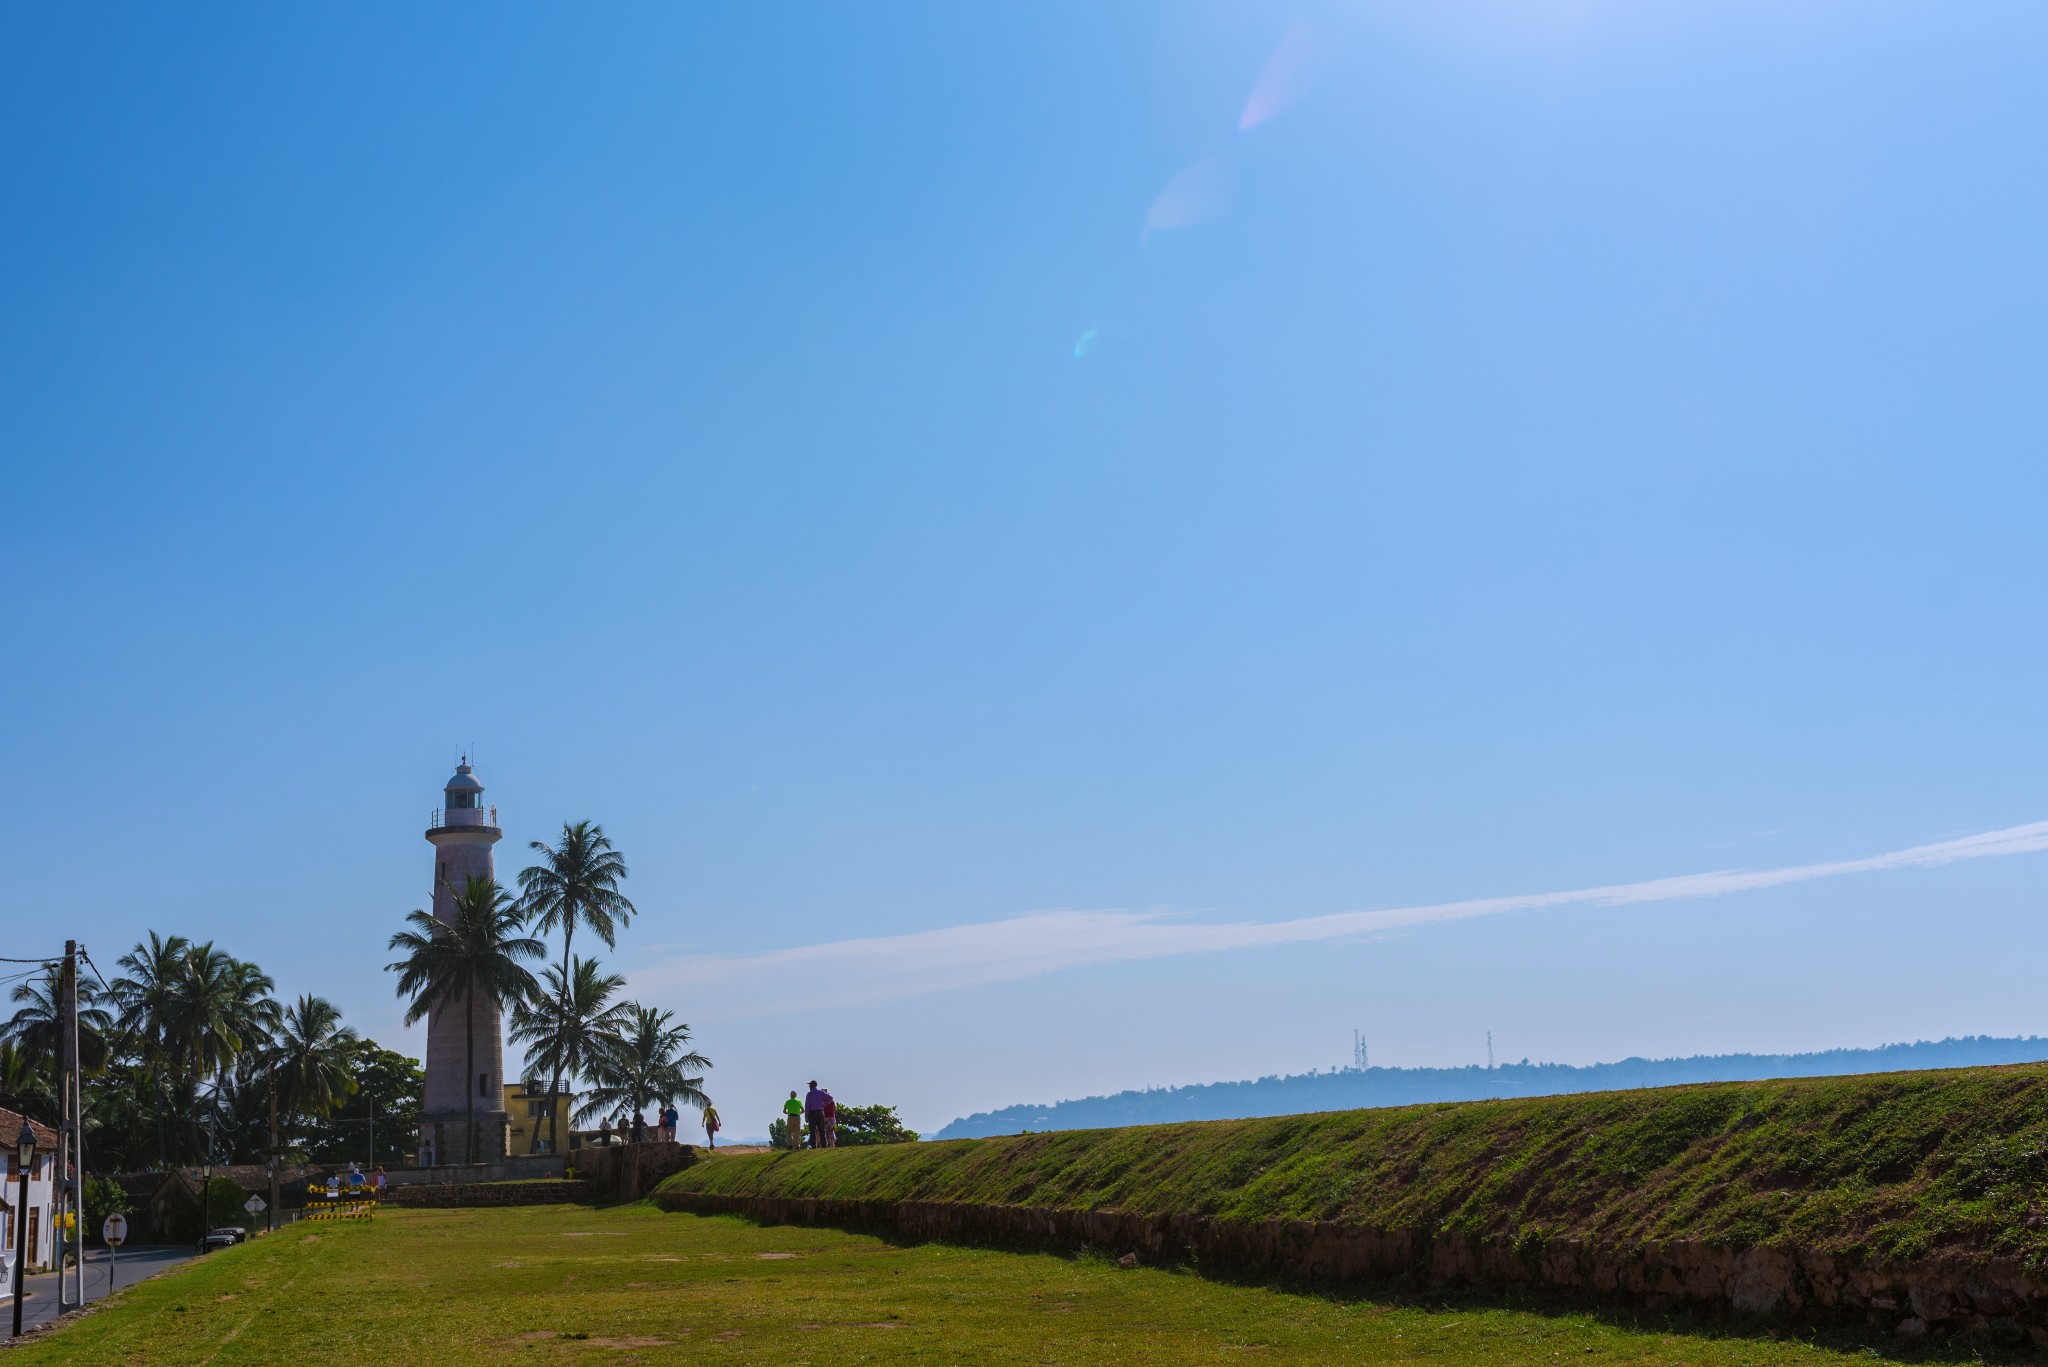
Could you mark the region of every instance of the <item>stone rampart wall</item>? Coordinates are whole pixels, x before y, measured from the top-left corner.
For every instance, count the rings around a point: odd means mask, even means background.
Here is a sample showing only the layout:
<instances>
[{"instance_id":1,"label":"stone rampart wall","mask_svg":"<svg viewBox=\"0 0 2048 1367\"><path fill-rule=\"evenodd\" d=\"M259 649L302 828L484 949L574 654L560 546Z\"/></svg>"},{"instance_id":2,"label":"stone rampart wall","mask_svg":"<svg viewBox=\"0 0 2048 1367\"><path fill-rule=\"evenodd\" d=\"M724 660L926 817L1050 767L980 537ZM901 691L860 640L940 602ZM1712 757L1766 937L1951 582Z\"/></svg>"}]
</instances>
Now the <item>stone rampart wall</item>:
<instances>
[{"instance_id":1,"label":"stone rampart wall","mask_svg":"<svg viewBox=\"0 0 2048 1367\"><path fill-rule=\"evenodd\" d=\"M601 1184L610 1200L636 1200L649 1193L663 1180L697 1160L696 1145L651 1141L636 1144L586 1145L570 1154L571 1166L578 1177L591 1179Z\"/></svg>"},{"instance_id":2,"label":"stone rampart wall","mask_svg":"<svg viewBox=\"0 0 2048 1367\"><path fill-rule=\"evenodd\" d=\"M666 1209L703 1213L735 1213L766 1221L873 1229L916 1238L1006 1243L1066 1250L1089 1246L1151 1262L1191 1262L1200 1267L1276 1272L1316 1279L1369 1282L1406 1276L1434 1286L1546 1287L1658 1305L1698 1303L1757 1314L1851 1314L1910 1336L1930 1329L2003 1327L2026 1332L2038 1345L2048 1345L2048 1280L2028 1274L2015 1259L1931 1260L1885 1264L1783 1248L1741 1249L1676 1240L1615 1249L1567 1239L1518 1241L1307 1221L1234 1222L1189 1215L1161 1216L941 1202L896 1202L729 1196L663 1191L654 1198Z\"/></svg>"}]
</instances>

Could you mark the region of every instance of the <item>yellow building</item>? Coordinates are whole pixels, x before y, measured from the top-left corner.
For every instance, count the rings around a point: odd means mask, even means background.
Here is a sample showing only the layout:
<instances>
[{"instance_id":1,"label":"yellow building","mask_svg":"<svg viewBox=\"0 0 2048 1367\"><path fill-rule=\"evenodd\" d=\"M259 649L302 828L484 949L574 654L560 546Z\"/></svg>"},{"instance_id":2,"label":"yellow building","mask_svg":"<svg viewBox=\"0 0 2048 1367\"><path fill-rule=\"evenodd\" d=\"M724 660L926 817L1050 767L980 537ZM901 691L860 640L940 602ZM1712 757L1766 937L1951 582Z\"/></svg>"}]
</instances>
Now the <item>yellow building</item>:
<instances>
[{"instance_id":1,"label":"yellow building","mask_svg":"<svg viewBox=\"0 0 2048 1367\"><path fill-rule=\"evenodd\" d=\"M551 1128L548 1102L544 1083L536 1092L528 1092L523 1085L509 1084L503 1087L504 1109L509 1117L509 1153L515 1156L536 1152L550 1153ZM568 1149L576 1095L566 1089L555 1099L561 1107L560 1142L564 1149ZM533 1143L537 1132L539 1140L538 1146Z\"/></svg>"}]
</instances>

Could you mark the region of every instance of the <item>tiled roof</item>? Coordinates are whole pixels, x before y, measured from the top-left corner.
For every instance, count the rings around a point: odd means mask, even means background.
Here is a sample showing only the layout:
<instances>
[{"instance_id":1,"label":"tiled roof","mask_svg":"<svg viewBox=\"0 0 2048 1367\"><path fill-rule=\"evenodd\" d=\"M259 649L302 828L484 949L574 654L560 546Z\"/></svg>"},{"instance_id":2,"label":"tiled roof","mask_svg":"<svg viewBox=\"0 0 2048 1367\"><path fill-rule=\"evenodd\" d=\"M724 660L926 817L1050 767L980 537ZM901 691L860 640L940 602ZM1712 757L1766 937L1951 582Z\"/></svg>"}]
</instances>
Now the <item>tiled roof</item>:
<instances>
[{"instance_id":1,"label":"tiled roof","mask_svg":"<svg viewBox=\"0 0 2048 1367\"><path fill-rule=\"evenodd\" d=\"M11 1151L25 1118L22 1114L0 1107L0 1152ZM58 1136L54 1130L30 1117L29 1123L34 1134L39 1152L55 1152Z\"/></svg>"}]
</instances>

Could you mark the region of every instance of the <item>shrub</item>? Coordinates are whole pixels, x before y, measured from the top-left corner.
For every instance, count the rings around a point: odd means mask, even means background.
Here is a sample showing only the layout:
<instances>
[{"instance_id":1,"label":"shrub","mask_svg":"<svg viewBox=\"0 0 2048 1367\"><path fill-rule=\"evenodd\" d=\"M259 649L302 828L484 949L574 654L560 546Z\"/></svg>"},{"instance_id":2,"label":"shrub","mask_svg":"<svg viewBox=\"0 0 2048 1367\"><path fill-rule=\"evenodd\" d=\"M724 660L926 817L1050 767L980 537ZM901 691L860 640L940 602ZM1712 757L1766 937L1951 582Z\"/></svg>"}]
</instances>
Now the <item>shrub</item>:
<instances>
[{"instance_id":1,"label":"shrub","mask_svg":"<svg viewBox=\"0 0 2048 1367\"><path fill-rule=\"evenodd\" d=\"M837 1146L848 1147L919 1141L920 1136L903 1125L893 1106L872 1105L868 1106L839 1106L837 1113Z\"/></svg>"},{"instance_id":2,"label":"shrub","mask_svg":"<svg viewBox=\"0 0 2048 1367\"><path fill-rule=\"evenodd\" d=\"M123 1189L109 1177L88 1173L83 1185L83 1199L85 1206L88 1238L97 1243L106 1216L115 1212L127 1212L129 1208L127 1196Z\"/></svg>"}]
</instances>

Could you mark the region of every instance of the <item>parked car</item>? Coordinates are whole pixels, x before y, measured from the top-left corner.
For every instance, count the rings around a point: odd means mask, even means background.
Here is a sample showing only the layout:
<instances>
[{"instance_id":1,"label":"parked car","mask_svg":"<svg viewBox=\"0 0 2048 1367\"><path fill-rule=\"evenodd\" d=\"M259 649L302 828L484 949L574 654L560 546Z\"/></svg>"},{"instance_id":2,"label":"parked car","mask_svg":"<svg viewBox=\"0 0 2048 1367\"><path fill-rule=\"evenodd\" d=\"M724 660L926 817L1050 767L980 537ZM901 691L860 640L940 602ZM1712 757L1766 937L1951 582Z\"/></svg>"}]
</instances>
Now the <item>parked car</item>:
<instances>
[{"instance_id":1,"label":"parked car","mask_svg":"<svg viewBox=\"0 0 2048 1367\"><path fill-rule=\"evenodd\" d=\"M240 1227L228 1226L211 1229L199 1240L199 1246L202 1253L211 1251L216 1248L228 1247L246 1241L247 1231Z\"/></svg>"}]
</instances>

